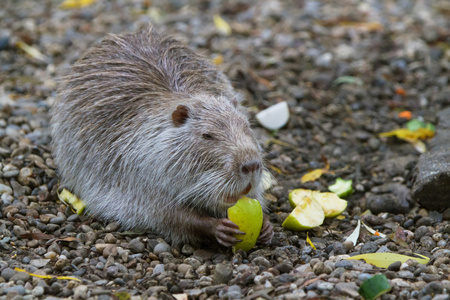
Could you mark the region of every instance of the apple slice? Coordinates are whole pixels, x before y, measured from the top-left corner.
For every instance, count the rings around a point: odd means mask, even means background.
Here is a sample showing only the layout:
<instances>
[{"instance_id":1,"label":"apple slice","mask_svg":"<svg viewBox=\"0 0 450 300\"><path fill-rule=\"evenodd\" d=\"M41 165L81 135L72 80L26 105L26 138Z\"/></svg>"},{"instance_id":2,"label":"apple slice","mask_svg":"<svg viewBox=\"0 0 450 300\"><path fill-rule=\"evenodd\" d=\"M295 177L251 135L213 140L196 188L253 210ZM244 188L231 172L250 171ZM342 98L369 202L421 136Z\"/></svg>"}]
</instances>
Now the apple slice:
<instances>
[{"instance_id":1,"label":"apple slice","mask_svg":"<svg viewBox=\"0 0 450 300\"><path fill-rule=\"evenodd\" d=\"M290 116L289 114L289 110L287 102L283 101L267 108L263 110L256 114L256 119L261 125L267 129L272 130L277 130L283 127L288 121Z\"/></svg>"},{"instance_id":2,"label":"apple slice","mask_svg":"<svg viewBox=\"0 0 450 300\"><path fill-rule=\"evenodd\" d=\"M315 198L321 205L323 209L326 218L331 218L335 217L339 215L346 209L347 205L347 201L340 198L336 195L337 194L327 192L325 193L318 193Z\"/></svg>"},{"instance_id":3,"label":"apple slice","mask_svg":"<svg viewBox=\"0 0 450 300\"><path fill-rule=\"evenodd\" d=\"M303 189L294 189L289 195L289 200L291 207L295 208L297 206L301 203L302 199L306 196L313 198L321 204L324 214L326 218L330 218L335 217L342 213L347 207L347 201L343 200L333 193L322 193L318 191L309 190Z\"/></svg>"},{"instance_id":4,"label":"apple slice","mask_svg":"<svg viewBox=\"0 0 450 300\"><path fill-rule=\"evenodd\" d=\"M248 251L254 247L260 234L263 222L263 215L262 208L260 202L254 199L245 197L245 196L238 200L236 204L228 209L228 218L237 225L239 226L239 230L246 233L245 235L236 235L236 237L242 240L242 241L233 246L233 254L237 249L241 249L245 251Z\"/></svg>"},{"instance_id":5,"label":"apple slice","mask_svg":"<svg viewBox=\"0 0 450 300\"><path fill-rule=\"evenodd\" d=\"M352 180L344 180L341 178L337 178L335 184L332 185L328 187L329 190L334 193L338 195L338 197L344 197L352 194L353 192L352 184Z\"/></svg>"},{"instance_id":6,"label":"apple slice","mask_svg":"<svg viewBox=\"0 0 450 300\"><path fill-rule=\"evenodd\" d=\"M292 212L286 219L281 226L287 229L297 231L308 230L315 227L320 226L323 222L325 217L324 212L320 203L312 197L306 195L300 199L298 204Z\"/></svg>"}]
</instances>

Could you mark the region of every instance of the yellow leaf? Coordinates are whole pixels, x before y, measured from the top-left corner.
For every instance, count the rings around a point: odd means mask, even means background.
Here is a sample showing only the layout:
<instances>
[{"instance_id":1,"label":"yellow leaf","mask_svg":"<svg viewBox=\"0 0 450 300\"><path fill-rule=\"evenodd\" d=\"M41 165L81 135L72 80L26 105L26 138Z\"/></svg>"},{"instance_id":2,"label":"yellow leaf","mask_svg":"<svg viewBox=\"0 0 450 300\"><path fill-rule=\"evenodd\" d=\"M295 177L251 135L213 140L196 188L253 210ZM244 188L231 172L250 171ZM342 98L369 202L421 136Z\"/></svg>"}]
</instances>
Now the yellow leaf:
<instances>
[{"instance_id":1,"label":"yellow leaf","mask_svg":"<svg viewBox=\"0 0 450 300\"><path fill-rule=\"evenodd\" d=\"M308 232L307 235L306 241L315 251L316 249L316 247L315 246L310 239L308 235Z\"/></svg>"},{"instance_id":2,"label":"yellow leaf","mask_svg":"<svg viewBox=\"0 0 450 300\"><path fill-rule=\"evenodd\" d=\"M226 36L230 35L232 31L231 26L219 15L214 15L213 18L214 23L219 33Z\"/></svg>"},{"instance_id":3,"label":"yellow leaf","mask_svg":"<svg viewBox=\"0 0 450 300\"><path fill-rule=\"evenodd\" d=\"M46 279L50 279L55 278L61 280L73 280L81 282L81 280L75 277L65 276L58 276L46 275L42 275L31 273L28 272L23 269L15 267L17 268L13 269L18 272L24 272L34 277Z\"/></svg>"},{"instance_id":4,"label":"yellow leaf","mask_svg":"<svg viewBox=\"0 0 450 300\"><path fill-rule=\"evenodd\" d=\"M18 41L16 44L17 47L25 52L32 57L43 62L48 62L48 58L37 49L33 47L28 45L22 41Z\"/></svg>"},{"instance_id":5,"label":"yellow leaf","mask_svg":"<svg viewBox=\"0 0 450 300\"><path fill-rule=\"evenodd\" d=\"M86 7L94 3L97 0L66 0L60 4L59 8L64 9L74 9Z\"/></svg>"},{"instance_id":6,"label":"yellow leaf","mask_svg":"<svg viewBox=\"0 0 450 300\"><path fill-rule=\"evenodd\" d=\"M224 64L223 63L224 59L222 55L220 54L216 56L212 59L213 64L218 65Z\"/></svg>"},{"instance_id":7,"label":"yellow leaf","mask_svg":"<svg viewBox=\"0 0 450 300\"><path fill-rule=\"evenodd\" d=\"M57 194L60 201L61 201L68 206L71 206L75 212L79 215L83 214L84 210L86 206L85 202L79 198L75 195L71 193L67 190L65 189L64 188L62 192Z\"/></svg>"},{"instance_id":8,"label":"yellow leaf","mask_svg":"<svg viewBox=\"0 0 450 300\"><path fill-rule=\"evenodd\" d=\"M314 181L322 176L323 174L328 172L328 170L324 169L316 169L309 172L301 177L301 183L304 183L310 181Z\"/></svg>"},{"instance_id":9,"label":"yellow leaf","mask_svg":"<svg viewBox=\"0 0 450 300\"><path fill-rule=\"evenodd\" d=\"M394 130L388 132L382 133L379 134L380 137L390 137L395 136L400 139L408 141L414 141L420 139L425 139L434 137L435 133L431 130L426 128L418 128L417 130L413 131L410 130L406 128L402 128Z\"/></svg>"},{"instance_id":10,"label":"yellow leaf","mask_svg":"<svg viewBox=\"0 0 450 300\"><path fill-rule=\"evenodd\" d=\"M363 259L368 263L381 268L388 268L388 266L394 262L399 261L403 263L410 259L414 260L421 264L427 264L430 260L429 258L416 253L412 253L422 258L413 257L394 253L369 253L367 254L363 254L354 256L346 259L356 260Z\"/></svg>"},{"instance_id":11,"label":"yellow leaf","mask_svg":"<svg viewBox=\"0 0 450 300\"><path fill-rule=\"evenodd\" d=\"M317 179L321 176L329 171L330 166L327 158L323 155L322 154L322 159L325 163L325 167L322 169L317 169L313 170L302 176L301 181L301 183L304 183L309 181L313 181Z\"/></svg>"},{"instance_id":12,"label":"yellow leaf","mask_svg":"<svg viewBox=\"0 0 450 300\"><path fill-rule=\"evenodd\" d=\"M282 172L279 168L276 167L271 165L270 167L269 165L270 168L279 174L283 173Z\"/></svg>"}]
</instances>

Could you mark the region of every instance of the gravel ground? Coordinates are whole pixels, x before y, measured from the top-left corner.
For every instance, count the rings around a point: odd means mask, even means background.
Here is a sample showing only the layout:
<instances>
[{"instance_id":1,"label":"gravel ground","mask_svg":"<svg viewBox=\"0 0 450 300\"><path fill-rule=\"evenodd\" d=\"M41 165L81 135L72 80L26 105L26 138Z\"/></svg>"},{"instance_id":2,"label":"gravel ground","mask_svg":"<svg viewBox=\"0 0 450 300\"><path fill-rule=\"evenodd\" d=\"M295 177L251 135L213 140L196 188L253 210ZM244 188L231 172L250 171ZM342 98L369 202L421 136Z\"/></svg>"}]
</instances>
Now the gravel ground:
<instances>
[{"instance_id":1,"label":"gravel ground","mask_svg":"<svg viewBox=\"0 0 450 300\"><path fill-rule=\"evenodd\" d=\"M450 5L448 1L371 1L278 1L274 0L232 1L173 0L169 1L127 0L98 1L86 8L65 10L58 8L59 1L3 0L0 12L0 185L1 201L0 238L0 299L62 298L85 299L119 297L173 299L172 295L194 299L273 299L323 298L328 299L359 298L358 289L362 282L377 273L385 273L393 289L381 299L450 299L450 210L428 211L414 203L410 191L419 154L411 145L396 139L380 139L377 134L404 126L406 121L397 116L399 111L408 110L416 117L437 125L437 113L450 105ZM255 129L265 146L267 163L277 182L268 193L275 234L271 245L233 254L230 250L195 249L188 245L178 248L172 247L154 234L122 232L115 223L107 224L88 216L78 216L56 199L57 177L50 149L49 108L55 95L58 79L86 48L110 32L136 31L147 27L149 21L158 29L179 37L215 61L223 60L220 66L244 96L251 115L279 101L288 101L292 117L287 126L272 135L255 123ZM349 197L349 206L341 219L326 220L323 225L308 232L318 250L313 250L306 242L306 232L295 233L284 229L280 226L291 210L287 200L289 191L299 187L325 191L336 177L352 179L355 193ZM392 264L387 270L359 261L342 259L344 255L379 252L407 253L410 250L431 258L428 265L412 262ZM344 241L356 226L358 218L384 234L400 232L405 244L395 239L375 237L363 230L357 246ZM324 167L322 155L327 158L334 173L325 174L317 181L301 184L299 178L309 170ZM221 15L232 27L231 35L221 34L213 24L213 14ZM82 280L42 279L14 270L16 266L39 275L74 276ZM32 57L17 46L21 41L37 49L44 55ZM355 76L363 83L332 84L340 76Z\"/></svg>"}]
</instances>

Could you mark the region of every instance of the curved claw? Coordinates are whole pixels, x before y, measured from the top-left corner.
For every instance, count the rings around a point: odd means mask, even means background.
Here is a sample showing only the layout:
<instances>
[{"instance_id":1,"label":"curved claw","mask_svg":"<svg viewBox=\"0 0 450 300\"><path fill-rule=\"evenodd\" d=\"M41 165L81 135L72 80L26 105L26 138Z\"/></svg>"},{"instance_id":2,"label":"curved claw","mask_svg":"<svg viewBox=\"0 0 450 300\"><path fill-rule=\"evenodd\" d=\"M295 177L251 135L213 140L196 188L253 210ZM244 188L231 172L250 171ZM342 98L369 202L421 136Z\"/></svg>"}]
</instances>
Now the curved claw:
<instances>
[{"instance_id":1,"label":"curved claw","mask_svg":"<svg viewBox=\"0 0 450 300\"><path fill-rule=\"evenodd\" d=\"M245 233L239 230L239 227L234 223L228 219L223 218L225 219L222 219L218 220L218 224L216 225L215 232L215 236L218 243L224 246L229 247L233 246L242 240L238 239L233 235L245 235Z\"/></svg>"},{"instance_id":2,"label":"curved claw","mask_svg":"<svg viewBox=\"0 0 450 300\"><path fill-rule=\"evenodd\" d=\"M270 244L272 238L274 234L273 227L273 226L270 221L266 218L264 218L264 220L260 235L258 238L258 242L264 244Z\"/></svg>"}]
</instances>

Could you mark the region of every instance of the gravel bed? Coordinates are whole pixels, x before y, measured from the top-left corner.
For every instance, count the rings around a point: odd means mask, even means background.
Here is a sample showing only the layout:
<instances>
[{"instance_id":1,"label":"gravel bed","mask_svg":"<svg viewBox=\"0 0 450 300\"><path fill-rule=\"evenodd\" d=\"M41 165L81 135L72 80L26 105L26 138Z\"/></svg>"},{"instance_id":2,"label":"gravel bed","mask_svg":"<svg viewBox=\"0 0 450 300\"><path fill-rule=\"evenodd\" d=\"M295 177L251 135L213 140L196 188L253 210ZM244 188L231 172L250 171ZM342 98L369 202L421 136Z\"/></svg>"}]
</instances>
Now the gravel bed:
<instances>
[{"instance_id":1,"label":"gravel bed","mask_svg":"<svg viewBox=\"0 0 450 300\"><path fill-rule=\"evenodd\" d=\"M437 125L438 113L450 105L450 4L446 0L423 1L314 1L274 0L228 1L172 0L168 1L126 0L98 1L86 8L63 10L58 7L59 1L4 0L0 13L0 299L108 299L114 297L176 299L292 299L313 298L336 299L357 299L359 286L374 274L384 273L393 288L381 299L450 299L450 208L434 211L420 207L411 196L415 170L420 154L408 143L392 138L382 139L377 134L405 126L406 120L398 117L398 112L409 109L415 117ZM86 49L106 34L145 29L150 21L159 30L179 37L214 61L224 60L219 66L243 95L252 119L257 112L280 101L288 101L291 114L289 124L275 133L269 133L255 122L255 130L266 151L265 159L277 182L266 195L270 202L270 216L275 232L271 245L233 254L229 249L212 248L174 247L153 233L124 232L114 223L107 224L89 216L79 216L57 199L58 180L50 146L49 109L55 96L58 80ZM327 219L323 225L308 231L316 251L306 241L306 232L286 231L280 226L291 210L287 197L292 188L305 188L324 191L338 177L352 179L355 193L348 198L349 205L342 218ZM385 269L345 257L364 253L387 252L406 254L412 251L431 258L426 266L411 260L404 263L395 262ZM344 241L356 226L358 220L387 235L384 239L362 230L358 245ZM313 182L301 184L299 178L309 170L324 167L322 156L327 158L332 171ZM232 26L231 35L221 34L214 25L213 17L217 13ZM39 59L30 56L17 46L20 41L32 46L43 54ZM349 75L362 81L337 84L335 79ZM39 275L53 278L41 278L19 271L15 267ZM80 280L59 279L55 276L72 276Z\"/></svg>"}]
</instances>

